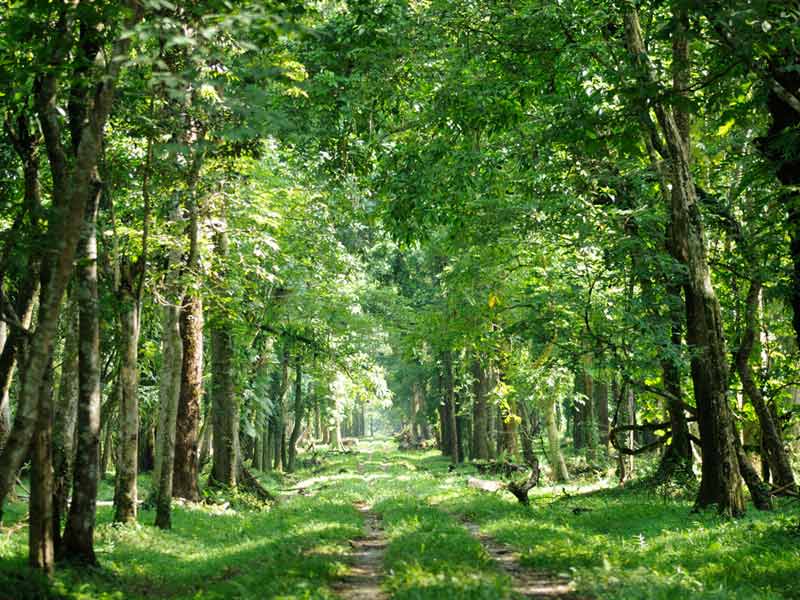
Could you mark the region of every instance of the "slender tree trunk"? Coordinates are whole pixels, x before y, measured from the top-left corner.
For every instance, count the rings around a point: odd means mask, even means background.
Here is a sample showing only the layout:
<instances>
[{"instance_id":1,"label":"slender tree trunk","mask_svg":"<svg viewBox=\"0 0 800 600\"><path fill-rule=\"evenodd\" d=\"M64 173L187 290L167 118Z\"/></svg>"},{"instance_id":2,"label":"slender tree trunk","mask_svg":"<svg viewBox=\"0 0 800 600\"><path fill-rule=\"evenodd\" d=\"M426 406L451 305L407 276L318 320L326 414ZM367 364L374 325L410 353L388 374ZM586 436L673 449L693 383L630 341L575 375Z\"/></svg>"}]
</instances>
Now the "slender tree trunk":
<instances>
[{"instance_id":1,"label":"slender tree trunk","mask_svg":"<svg viewBox=\"0 0 800 600\"><path fill-rule=\"evenodd\" d=\"M294 419L288 447L288 454L287 471L291 473L295 470L296 454L296 446L302 427L302 421L304 414L304 402L302 392L302 363L298 357L295 364L294 414Z\"/></svg>"},{"instance_id":2,"label":"slender tree trunk","mask_svg":"<svg viewBox=\"0 0 800 600\"><path fill-rule=\"evenodd\" d=\"M69 305L64 315L66 333L62 357L60 381L55 409L53 446L54 490L53 506L54 516L54 537L57 555L62 554L61 539L61 525L63 517L67 514L69 489L72 483L73 467L75 456L75 437L78 415L78 305L75 291L70 293Z\"/></svg>"},{"instance_id":3,"label":"slender tree trunk","mask_svg":"<svg viewBox=\"0 0 800 600\"><path fill-rule=\"evenodd\" d=\"M52 367L45 372L44 379L39 383L39 392L40 404L37 417L38 421L31 448L30 496L29 501L29 562L32 567L49 574L54 571L55 548L53 510L52 430L53 407L52 402Z\"/></svg>"},{"instance_id":4,"label":"slender tree trunk","mask_svg":"<svg viewBox=\"0 0 800 600\"><path fill-rule=\"evenodd\" d=\"M220 315L211 324L212 356L212 386L211 395L213 407L213 457L211 479L216 484L228 487L236 487L239 456L239 408L234 395L232 366L233 354L233 340L229 325L224 317ZM228 244L225 232L219 232L215 239L215 251L221 261L225 262L228 252Z\"/></svg>"},{"instance_id":5,"label":"slender tree trunk","mask_svg":"<svg viewBox=\"0 0 800 600\"><path fill-rule=\"evenodd\" d=\"M527 403L523 401L520 405L521 426L520 435L522 454L525 464L532 466L538 462L534 450L534 441L540 430L539 414Z\"/></svg>"},{"instance_id":6,"label":"slender tree trunk","mask_svg":"<svg viewBox=\"0 0 800 600\"><path fill-rule=\"evenodd\" d=\"M556 419L556 406L557 398L553 393L544 399L543 407L548 439L548 461L551 467L553 479L557 482L562 483L569 480L569 476L560 445L560 438L557 420Z\"/></svg>"},{"instance_id":7,"label":"slender tree trunk","mask_svg":"<svg viewBox=\"0 0 800 600\"><path fill-rule=\"evenodd\" d=\"M443 355L443 374L444 394L445 404L447 408L446 419L447 417L448 443L448 454L455 465L459 462L459 446L457 422L457 410L455 400L455 394L453 377L452 352L447 350Z\"/></svg>"},{"instance_id":8,"label":"slender tree trunk","mask_svg":"<svg viewBox=\"0 0 800 600\"><path fill-rule=\"evenodd\" d=\"M138 497L138 440L139 432L138 383L138 343L140 335L140 314L139 303L132 293L123 293L120 299L119 317L120 331L120 366L118 387L120 395L119 437L117 457L114 502L115 511L114 518L116 522L136 522Z\"/></svg>"},{"instance_id":9,"label":"slender tree trunk","mask_svg":"<svg viewBox=\"0 0 800 600\"><path fill-rule=\"evenodd\" d=\"M201 436L201 440L199 452L199 463L198 467L201 471L209 461L213 442L212 438L213 428L213 418L211 412L211 407L207 405L200 436Z\"/></svg>"},{"instance_id":10,"label":"slender tree trunk","mask_svg":"<svg viewBox=\"0 0 800 600\"><path fill-rule=\"evenodd\" d=\"M167 303L162 307L162 363L159 384L159 412L153 476L153 484L156 513L155 525L162 529L171 529L171 505L176 429L177 415L180 391L182 357L183 351L180 330L180 302L182 298L177 270L181 262L180 248L172 248L169 254L165 287L165 298ZM178 208L174 207L171 217L172 225L179 222Z\"/></svg>"},{"instance_id":11,"label":"slender tree trunk","mask_svg":"<svg viewBox=\"0 0 800 600\"><path fill-rule=\"evenodd\" d=\"M200 405L202 397L203 349L203 309L200 297L186 294L181 310L180 323L183 346L181 384L177 418L175 460L173 480L173 496L193 501L199 501L198 474L198 439L200 415Z\"/></svg>"},{"instance_id":12,"label":"slender tree trunk","mask_svg":"<svg viewBox=\"0 0 800 600\"><path fill-rule=\"evenodd\" d=\"M599 379L595 381L594 392L594 397L597 420L597 429L600 445L606 455L608 454L609 432L609 419L608 384L604 381Z\"/></svg>"},{"instance_id":13,"label":"slender tree trunk","mask_svg":"<svg viewBox=\"0 0 800 600\"><path fill-rule=\"evenodd\" d=\"M795 491L797 487L789 458L785 450L779 426L775 422L772 414L756 382L749 360L754 345L757 328L757 308L762 285L758 280L752 280L746 300L745 326L740 345L735 357L736 366L743 388L755 411L759 421L761 432L761 441L775 485L790 492Z\"/></svg>"},{"instance_id":14,"label":"slender tree trunk","mask_svg":"<svg viewBox=\"0 0 800 600\"><path fill-rule=\"evenodd\" d=\"M93 543L96 512L97 493L100 475L99 464L101 390L100 385L100 339L98 293L96 223L101 187L99 181L87 207L83 238L80 245L80 265L76 273L80 339L78 345L79 379L77 452L75 461L72 499L67 520L63 541L65 555L69 560L90 565L97 564Z\"/></svg>"},{"instance_id":15,"label":"slender tree trunk","mask_svg":"<svg viewBox=\"0 0 800 600\"><path fill-rule=\"evenodd\" d=\"M488 421L488 379L486 371L478 358L473 362L473 393L474 397L473 414L473 458L481 460L489 460Z\"/></svg>"},{"instance_id":16,"label":"slender tree trunk","mask_svg":"<svg viewBox=\"0 0 800 600\"><path fill-rule=\"evenodd\" d=\"M162 327L162 365L160 383L160 393L159 420L153 483L155 491L156 517L156 526L162 529L171 529L171 504L177 412L180 390L180 381L182 357L182 346L179 326L180 308L176 303L163 306ZM175 296L171 294L170 301L178 301Z\"/></svg>"}]
</instances>

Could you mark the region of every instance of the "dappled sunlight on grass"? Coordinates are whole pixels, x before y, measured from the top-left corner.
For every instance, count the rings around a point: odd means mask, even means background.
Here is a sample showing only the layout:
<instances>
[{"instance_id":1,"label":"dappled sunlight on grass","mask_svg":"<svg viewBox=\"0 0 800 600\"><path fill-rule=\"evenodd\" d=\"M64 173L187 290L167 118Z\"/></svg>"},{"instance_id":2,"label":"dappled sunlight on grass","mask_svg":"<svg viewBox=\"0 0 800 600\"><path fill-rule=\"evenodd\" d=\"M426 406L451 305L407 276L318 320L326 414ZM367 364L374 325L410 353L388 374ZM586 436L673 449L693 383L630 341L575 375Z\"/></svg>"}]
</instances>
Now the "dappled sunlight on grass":
<instances>
[{"instance_id":1,"label":"dappled sunlight on grass","mask_svg":"<svg viewBox=\"0 0 800 600\"><path fill-rule=\"evenodd\" d=\"M288 476L258 474L274 493L309 480L310 496L295 494L264 510L236 506L221 513L218 506L201 505L175 506L172 531L163 532L152 527L153 511L142 511L138 525L112 526L110 506L100 507L96 543L103 570L82 572L62 568L51 588L52 598L90 599L157 598L213 600L227 598L333 599L330 584L347 571L348 541L362 535L363 518L353 503L369 503L380 517L389 542L385 556L385 588L396 598L500 598L510 594L510 579L499 571L481 544L463 527L462 518L478 524L483 532L519 551L523 565L545 572L570 574L576 579L578 591L613 600L685 598L755 600L800 597L800 535L795 531L800 509L797 502L784 502L770 515L751 510L744 518L730 522L709 511L692 514L689 501L668 499L638 488L618 489L595 483L535 488L530 507L523 507L507 492L484 493L467 486L467 479L477 473L472 465L461 465L451 472L448 461L435 452L388 452L384 442L362 445L360 453L328 454L323 465ZM13 525L25 516L25 506L11 503L6 514L5 531L0 537L0 582L20 599L41 598L42 582L28 578L20 585L20 573L24 573L27 528Z\"/></svg>"}]
</instances>

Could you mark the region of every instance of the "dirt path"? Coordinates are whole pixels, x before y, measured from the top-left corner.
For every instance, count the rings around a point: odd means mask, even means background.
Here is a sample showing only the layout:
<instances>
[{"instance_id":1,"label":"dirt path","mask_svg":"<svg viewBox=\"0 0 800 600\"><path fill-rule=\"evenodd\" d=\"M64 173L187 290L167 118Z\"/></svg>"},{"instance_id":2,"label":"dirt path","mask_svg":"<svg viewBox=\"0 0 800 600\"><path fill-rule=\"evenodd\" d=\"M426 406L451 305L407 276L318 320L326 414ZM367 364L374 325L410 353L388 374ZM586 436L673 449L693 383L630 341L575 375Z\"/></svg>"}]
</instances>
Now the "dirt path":
<instances>
[{"instance_id":1,"label":"dirt path","mask_svg":"<svg viewBox=\"0 0 800 600\"><path fill-rule=\"evenodd\" d=\"M372 512L369 505L356 502L355 506L365 517L364 533L362 537L350 541L352 550L348 555L351 561L351 566L347 575L332 587L344 600L380 600L388 598L381 590L382 570L383 557L387 544L383 534L378 516Z\"/></svg>"},{"instance_id":2,"label":"dirt path","mask_svg":"<svg viewBox=\"0 0 800 600\"><path fill-rule=\"evenodd\" d=\"M576 595L569 579L531 570L521 565L519 554L507 546L498 542L486 534L482 533L478 525L469 521L461 520L469 532L479 541L498 565L509 575L512 581L512 589L515 595L523 598L544 599L579 600L584 597Z\"/></svg>"}]
</instances>

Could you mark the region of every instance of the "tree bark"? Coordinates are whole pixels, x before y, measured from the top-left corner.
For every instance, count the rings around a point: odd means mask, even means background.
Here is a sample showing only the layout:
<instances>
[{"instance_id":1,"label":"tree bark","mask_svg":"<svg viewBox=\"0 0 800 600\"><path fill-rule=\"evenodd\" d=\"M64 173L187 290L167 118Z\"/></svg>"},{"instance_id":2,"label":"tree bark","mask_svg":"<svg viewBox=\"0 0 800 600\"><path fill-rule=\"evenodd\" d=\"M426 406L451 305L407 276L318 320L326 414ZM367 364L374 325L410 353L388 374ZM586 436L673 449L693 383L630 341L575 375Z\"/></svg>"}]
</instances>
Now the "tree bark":
<instances>
[{"instance_id":1,"label":"tree bark","mask_svg":"<svg viewBox=\"0 0 800 600\"><path fill-rule=\"evenodd\" d=\"M295 367L294 411L293 425L288 446L288 455L287 472L293 472L295 468L296 454L296 446L302 427L302 421L304 414L304 402L302 392L302 364L300 358L296 358Z\"/></svg>"},{"instance_id":2,"label":"tree bark","mask_svg":"<svg viewBox=\"0 0 800 600\"><path fill-rule=\"evenodd\" d=\"M745 309L745 324L739 348L735 356L736 367L745 393L752 404L758 418L761 432L761 443L776 486L790 492L795 491L797 487L789 458L784 447L780 429L774 420L771 412L756 381L749 361L755 341L757 326L757 308L762 286L759 280L752 280L748 291Z\"/></svg>"},{"instance_id":3,"label":"tree bark","mask_svg":"<svg viewBox=\"0 0 800 600\"><path fill-rule=\"evenodd\" d=\"M159 413L153 477L153 486L156 511L155 525L162 529L171 529L171 505L176 429L177 414L180 391L182 356L183 352L180 330L180 302L182 298L177 270L181 262L181 253L179 248L173 247L169 253L165 286L165 299L167 303L162 307L162 363L159 384ZM179 221L178 207L174 207L170 220L173 224Z\"/></svg>"},{"instance_id":4,"label":"tree bark","mask_svg":"<svg viewBox=\"0 0 800 600\"><path fill-rule=\"evenodd\" d=\"M215 484L230 487L237 487L237 471L239 455L239 410L234 394L232 366L233 354L233 340L227 320L220 313L214 320L211 326L212 356L212 391L211 389L213 424L213 450L211 480ZM219 232L215 239L215 251L221 261L227 260L228 244L225 232Z\"/></svg>"},{"instance_id":5,"label":"tree bark","mask_svg":"<svg viewBox=\"0 0 800 600\"><path fill-rule=\"evenodd\" d=\"M557 482L562 483L569 481L569 476L560 445L560 438L556 416L556 404L557 400L554 394L550 394L544 401L544 411L548 440L548 462L550 463L553 479Z\"/></svg>"},{"instance_id":6,"label":"tree bark","mask_svg":"<svg viewBox=\"0 0 800 600\"><path fill-rule=\"evenodd\" d=\"M78 361L78 378L79 382L78 399L77 448L74 470L73 492L63 540L64 553L69 560L84 564L95 565L97 561L93 547L97 494L99 480L100 410L101 400L100 377L100 347L96 224L101 188L99 180L87 207L83 238L79 250L79 267L76 274L79 328Z\"/></svg>"},{"instance_id":7,"label":"tree bark","mask_svg":"<svg viewBox=\"0 0 800 600\"><path fill-rule=\"evenodd\" d=\"M479 358L473 362L473 393L474 397L473 414L473 458L481 460L486 460L490 459L489 452L488 427L488 379L486 370L481 363Z\"/></svg>"},{"instance_id":8,"label":"tree bark","mask_svg":"<svg viewBox=\"0 0 800 600\"><path fill-rule=\"evenodd\" d=\"M444 400L446 408L446 413L448 436L448 454L455 465L459 462L459 446L457 422L457 413L455 401L455 394L453 377L452 352L447 350L443 355L443 382Z\"/></svg>"},{"instance_id":9,"label":"tree bark","mask_svg":"<svg viewBox=\"0 0 800 600\"><path fill-rule=\"evenodd\" d=\"M120 367L118 384L120 396L120 422L117 458L114 503L115 511L114 518L116 522L136 522L138 505L138 445L139 427L138 388L138 343L140 335L140 304L133 294L127 291L121 295L118 315L120 328Z\"/></svg>"},{"instance_id":10,"label":"tree bark","mask_svg":"<svg viewBox=\"0 0 800 600\"><path fill-rule=\"evenodd\" d=\"M29 565L48 574L54 571L55 548L53 502L52 439L52 419L53 415L52 396L52 369L48 369L44 379L39 384L40 404L36 431L32 442L31 457L29 512Z\"/></svg>"},{"instance_id":11,"label":"tree bark","mask_svg":"<svg viewBox=\"0 0 800 600\"><path fill-rule=\"evenodd\" d=\"M684 137L672 111L656 100L653 104L665 141L670 163L671 185L671 213L674 243L683 263L688 267L688 280L685 287L687 318L687 341L697 350L691 364L703 458L701 484L697 499L697 506L716 505L722 514L739 515L744 509L740 472L734 441L735 433L727 397L727 365L720 309L711 281L706 254L705 237L698 209L696 192L690 166L689 139ZM657 82L644 46L638 13L634 7L628 7L625 13L626 42L644 84L652 86Z\"/></svg>"},{"instance_id":12,"label":"tree bark","mask_svg":"<svg viewBox=\"0 0 800 600\"><path fill-rule=\"evenodd\" d=\"M199 297L186 294L181 310L180 322L183 345L181 384L177 418L175 460L173 486L173 496L193 501L199 501L198 474L198 439L200 415L200 405L202 397L203 349L203 316L202 301Z\"/></svg>"},{"instance_id":13,"label":"tree bark","mask_svg":"<svg viewBox=\"0 0 800 600\"><path fill-rule=\"evenodd\" d=\"M78 416L78 326L78 303L74 287L64 316L65 326L65 339L62 358L60 381L55 411L53 445L54 491L53 505L54 517L54 536L57 554L61 554L61 527L62 517L67 514L69 489L72 483L73 467L75 456L75 438Z\"/></svg>"}]
</instances>

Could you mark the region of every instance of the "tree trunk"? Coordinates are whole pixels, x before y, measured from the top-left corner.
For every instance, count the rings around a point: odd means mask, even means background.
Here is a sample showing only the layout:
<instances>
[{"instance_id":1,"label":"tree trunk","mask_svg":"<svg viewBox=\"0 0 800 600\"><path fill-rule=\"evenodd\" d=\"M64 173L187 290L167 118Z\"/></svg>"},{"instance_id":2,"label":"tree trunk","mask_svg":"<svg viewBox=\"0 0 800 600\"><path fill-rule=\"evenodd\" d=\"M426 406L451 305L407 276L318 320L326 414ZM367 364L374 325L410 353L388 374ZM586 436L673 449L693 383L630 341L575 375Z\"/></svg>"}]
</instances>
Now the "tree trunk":
<instances>
[{"instance_id":1,"label":"tree trunk","mask_svg":"<svg viewBox=\"0 0 800 600\"><path fill-rule=\"evenodd\" d=\"M70 293L69 305L64 313L65 329L65 340L63 350L58 398L55 409L53 447L54 487L53 509L54 513L54 536L57 554L61 554L61 528L62 518L67 514L69 489L72 483L73 467L75 456L75 434L78 416L78 307L75 291Z\"/></svg>"},{"instance_id":2,"label":"tree trunk","mask_svg":"<svg viewBox=\"0 0 800 600\"><path fill-rule=\"evenodd\" d=\"M455 395L452 364L452 354L449 350L443 354L443 371L444 399L446 408L446 412L448 436L448 454L455 465L459 462L459 446L457 422L457 411L455 401Z\"/></svg>"},{"instance_id":3,"label":"tree trunk","mask_svg":"<svg viewBox=\"0 0 800 600\"><path fill-rule=\"evenodd\" d=\"M201 432L201 441L199 451L199 462L198 469L202 470L209 461L213 442L212 438L213 428L213 420L210 406L206 406L206 413L204 417Z\"/></svg>"},{"instance_id":4,"label":"tree trunk","mask_svg":"<svg viewBox=\"0 0 800 600\"><path fill-rule=\"evenodd\" d=\"M608 386L606 382L602 380L596 380L594 387L594 395L595 407L597 418L597 431L600 444L606 455L608 454L609 432L609 417Z\"/></svg>"},{"instance_id":5,"label":"tree trunk","mask_svg":"<svg viewBox=\"0 0 800 600\"><path fill-rule=\"evenodd\" d=\"M473 362L473 393L474 397L473 414L473 458L481 460L486 460L490 459L489 452L488 427L488 379L486 371L478 358Z\"/></svg>"},{"instance_id":6,"label":"tree trunk","mask_svg":"<svg viewBox=\"0 0 800 600\"><path fill-rule=\"evenodd\" d=\"M52 367L46 371L44 378L39 384L39 392L40 404L37 417L38 421L31 448L30 494L29 503L29 564L34 568L39 569L49 574L54 570L55 548L54 532L56 525L53 519L52 425L53 410L52 403Z\"/></svg>"},{"instance_id":7,"label":"tree trunk","mask_svg":"<svg viewBox=\"0 0 800 600\"><path fill-rule=\"evenodd\" d=\"M200 416L200 405L202 397L203 351L203 309L200 297L187 294L184 298L180 318L180 323L183 346L181 380L176 429L175 459L173 481L173 497L180 497L195 502L199 500L198 475L198 439Z\"/></svg>"},{"instance_id":8,"label":"tree trunk","mask_svg":"<svg viewBox=\"0 0 800 600\"><path fill-rule=\"evenodd\" d=\"M736 515L743 513L744 505L738 460L734 442L734 428L727 396L727 363L719 304L712 285L706 256L705 241L690 164L689 138L683 135L671 109L657 101L653 105L664 137L670 162L671 182L671 212L673 239L677 253L688 268L688 280L685 287L687 315L687 341L697 350L691 363L702 449L702 478L696 504L701 507L716 504L721 514ZM628 49L633 56L644 84L652 86L657 81L645 49L637 10L630 6L625 13L625 30Z\"/></svg>"},{"instance_id":9,"label":"tree trunk","mask_svg":"<svg viewBox=\"0 0 800 600\"><path fill-rule=\"evenodd\" d=\"M550 463L553 479L557 482L562 483L569 480L569 476L560 446L560 438L556 416L556 405L557 399L554 394L550 394L544 401L544 411L548 440L548 462Z\"/></svg>"},{"instance_id":10,"label":"tree trunk","mask_svg":"<svg viewBox=\"0 0 800 600\"><path fill-rule=\"evenodd\" d=\"M536 437L540 432L539 414L530 406L524 402L520 405L521 428L520 435L522 454L525 464L531 466L537 463L534 447L534 441Z\"/></svg>"},{"instance_id":11,"label":"tree trunk","mask_svg":"<svg viewBox=\"0 0 800 600\"><path fill-rule=\"evenodd\" d=\"M296 452L296 446L302 427L302 421L304 414L304 402L302 394L302 364L300 359L296 357L295 370L294 409L294 416L293 425L288 446L288 454L287 471L291 473L295 470Z\"/></svg>"},{"instance_id":12,"label":"tree trunk","mask_svg":"<svg viewBox=\"0 0 800 600\"><path fill-rule=\"evenodd\" d=\"M754 345L757 328L757 308L762 286L759 280L752 280L748 291L745 310L745 324L740 345L735 357L735 363L745 393L752 404L758 418L761 432L761 441L775 486L791 492L797 489L790 461L785 450L779 426L774 421L773 416L756 382L749 360Z\"/></svg>"},{"instance_id":13,"label":"tree trunk","mask_svg":"<svg viewBox=\"0 0 800 600\"><path fill-rule=\"evenodd\" d=\"M229 324L221 314L214 319L211 327L212 349L212 386L211 395L213 407L213 453L211 479L215 484L227 487L236 487L239 456L239 408L234 395L234 386L232 369L233 353L233 340ZM227 259L228 245L225 231L217 233L215 240L215 252L223 263Z\"/></svg>"},{"instance_id":14,"label":"tree trunk","mask_svg":"<svg viewBox=\"0 0 800 600\"><path fill-rule=\"evenodd\" d=\"M102 186L98 182L87 206L84 232L79 251L80 260L76 275L79 325L78 364L79 392L78 397L77 446L74 470L73 493L63 539L64 555L71 561L91 565L97 564L93 543L100 462L99 456L101 395L100 382L100 337L97 268L96 218Z\"/></svg>"},{"instance_id":15,"label":"tree trunk","mask_svg":"<svg viewBox=\"0 0 800 600\"><path fill-rule=\"evenodd\" d=\"M159 412L153 476L153 485L156 513L155 525L162 529L171 529L171 505L177 414L180 392L182 357L183 352L180 328L180 302L182 298L177 270L181 262L180 248L174 247L169 252L165 285L165 303L162 309L162 362L159 383ZM171 224L177 224L179 220L179 209L174 206L171 217Z\"/></svg>"},{"instance_id":16,"label":"tree trunk","mask_svg":"<svg viewBox=\"0 0 800 600\"><path fill-rule=\"evenodd\" d=\"M597 413L595 403L595 382L589 370L592 364L592 356L587 354L584 358L584 366L581 373L585 398L582 408L582 420L583 426L584 444L586 448L586 455L589 460L595 460L597 457L598 437L598 424Z\"/></svg>"},{"instance_id":17,"label":"tree trunk","mask_svg":"<svg viewBox=\"0 0 800 600\"><path fill-rule=\"evenodd\" d=\"M140 310L138 301L130 290L126 290L120 297L120 305L118 314L120 330L120 366L118 386L120 397L119 433L114 500L115 513L113 518L117 522L135 522L137 515L138 491L138 445L139 427L138 386L138 343L140 335Z\"/></svg>"}]
</instances>

